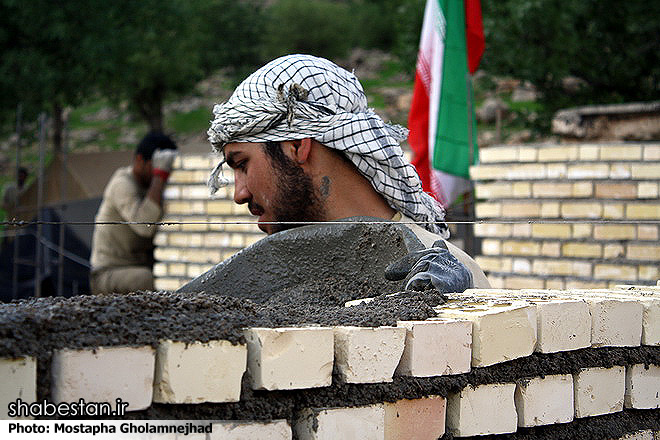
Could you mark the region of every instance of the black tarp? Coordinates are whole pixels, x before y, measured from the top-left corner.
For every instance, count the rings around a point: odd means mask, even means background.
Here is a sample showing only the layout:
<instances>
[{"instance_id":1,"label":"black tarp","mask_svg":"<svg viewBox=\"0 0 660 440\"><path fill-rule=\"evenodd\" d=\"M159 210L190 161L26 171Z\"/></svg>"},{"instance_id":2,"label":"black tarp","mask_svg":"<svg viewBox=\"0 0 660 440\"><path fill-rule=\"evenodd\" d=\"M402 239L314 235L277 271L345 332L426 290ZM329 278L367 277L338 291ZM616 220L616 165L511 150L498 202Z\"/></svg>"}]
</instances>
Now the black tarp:
<instances>
[{"instance_id":1,"label":"black tarp","mask_svg":"<svg viewBox=\"0 0 660 440\"><path fill-rule=\"evenodd\" d=\"M59 271L60 228L64 229L63 275L62 296L68 297L79 294L89 294L89 262L93 225L76 225L69 222L92 222L100 203L100 199L89 199L70 203L65 206L41 208L41 220L49 223L41 225L42 255L40 269L41 296L57 296ZM14 239L4 240L0 254L0 300L7 302L13 299L33 297L35 292L36 247L38 226L34 223L20 229L18 240L18 265L14 266ZM14 292L13 274L16 266L18 270L17 292Z\"/></svg>"}]
</instances>

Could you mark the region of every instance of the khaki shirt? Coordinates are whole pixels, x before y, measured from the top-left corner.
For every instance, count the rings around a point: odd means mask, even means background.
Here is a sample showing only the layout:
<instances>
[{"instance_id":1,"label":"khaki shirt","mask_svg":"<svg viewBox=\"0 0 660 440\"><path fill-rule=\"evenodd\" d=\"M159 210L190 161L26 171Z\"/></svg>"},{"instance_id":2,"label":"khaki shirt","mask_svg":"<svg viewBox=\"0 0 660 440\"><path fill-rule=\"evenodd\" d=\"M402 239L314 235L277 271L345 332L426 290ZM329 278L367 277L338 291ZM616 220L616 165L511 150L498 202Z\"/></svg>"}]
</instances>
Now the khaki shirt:
<instances>
[{"instance_id":1,"label":"khaki shirt","mask_svg":"<svg viewBox=\"0 0 660 440\"><path fill-rule=\"evenodd\" d=\"M114 224L104 225L95 225L92 243L91 261L92 271L110 267L131 266L153 266L153 237L156 231L156 226L139 224ZM162 208L152 200L146 197L147 189L140 186L133 175L131 166L119 169L114 173L105 189L103 199L95 219L96 222L118 222L122 221L137 222L158 222L162 216Z\"/></svg>"},{"instance_id":2,"label":"khaki shirt","mask_svg":"<svg viewBox=\"0 0 660 440\"><path fill-rule=\"evenodd\" d=\"M435 241L442 239L450 252L454 257L466 266L468 270L472 273L474 288L491 288L490 284L486 276L482 270L472 257L456 246L444 239L439 235L433 233L416 224L406 224L405 226L409 227L417 237L427 248L432 246ZM410 222L414 221L398 212L392 219L393 221Z\"/></svg>"}]
</instances>

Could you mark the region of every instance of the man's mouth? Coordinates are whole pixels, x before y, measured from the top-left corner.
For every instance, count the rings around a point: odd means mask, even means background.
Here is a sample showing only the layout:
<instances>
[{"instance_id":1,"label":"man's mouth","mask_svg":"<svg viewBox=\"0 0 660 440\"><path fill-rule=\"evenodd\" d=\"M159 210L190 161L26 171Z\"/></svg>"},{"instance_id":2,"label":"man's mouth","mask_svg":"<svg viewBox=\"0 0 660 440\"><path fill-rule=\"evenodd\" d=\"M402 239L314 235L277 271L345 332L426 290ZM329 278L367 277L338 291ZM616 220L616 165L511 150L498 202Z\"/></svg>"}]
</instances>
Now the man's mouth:
<instances>
[{"instance_id":1,"label":"man's mouth","mask_svg":"<svg viewBox=\"0 0 660 440\"><path fill-rule=\"evenodd\" d=\"M256 203L249 202L251 203L248 204L248 208L251 214L258 217L262 215L263 215L265 210L261 206Z\"/></svg>"}]
</instances>

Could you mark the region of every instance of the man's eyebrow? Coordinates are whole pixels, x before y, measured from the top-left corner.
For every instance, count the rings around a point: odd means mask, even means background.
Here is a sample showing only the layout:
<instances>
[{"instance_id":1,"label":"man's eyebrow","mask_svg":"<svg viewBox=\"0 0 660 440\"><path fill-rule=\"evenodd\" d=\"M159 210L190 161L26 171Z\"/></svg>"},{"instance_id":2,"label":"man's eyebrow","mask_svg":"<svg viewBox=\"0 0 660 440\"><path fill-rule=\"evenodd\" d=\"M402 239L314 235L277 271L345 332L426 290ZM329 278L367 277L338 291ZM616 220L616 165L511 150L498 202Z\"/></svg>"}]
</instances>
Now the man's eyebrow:
<instances>
[{"instance_id":1,"label":"man's eyebrow","mask_svg":"<svg viewBox=\"0 0 660 440\"><path fill-rule=\"evenodd\" d=\"M225 161L230 168L234 168L236 164L236 156L237 156L242 153L240 152L234 151L227 154L225 154Z\"/></svg>"}]
</instances>

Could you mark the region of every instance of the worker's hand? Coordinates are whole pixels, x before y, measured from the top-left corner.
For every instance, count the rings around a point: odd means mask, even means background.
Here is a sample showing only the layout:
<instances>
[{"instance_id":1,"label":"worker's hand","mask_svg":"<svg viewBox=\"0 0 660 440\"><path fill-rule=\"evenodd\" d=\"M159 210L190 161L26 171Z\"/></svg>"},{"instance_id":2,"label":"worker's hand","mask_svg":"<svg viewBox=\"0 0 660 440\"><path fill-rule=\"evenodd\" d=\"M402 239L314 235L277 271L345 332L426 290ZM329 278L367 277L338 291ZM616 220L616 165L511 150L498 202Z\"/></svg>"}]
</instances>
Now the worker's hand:
<instances>
[{"instance_id":1,"label":"worker's hand","mask_svg":"<svg viewBox=\"0 0 660 440\"><path fill-rule=\"evenodd\" d=\"M174 161L178 154L177 150L171 149L157 149L153 154L152 159L152 174L159 176L163 178L163 180L167 180L172 169Z\"/></svg>"},{"instance_id":2,"label":"worker's hand","mask_svg":"<svg viewBox=\"0 0 660 440\"><path fill-rule=\"evenodd\" d=\"M472 275L468 269L451 254L442 240L434 242L433 247L411 253L390 264L385 271L385 276L388 280L395 281L405 279L405 289L421 291L434 288L442 293L461 292L473 286Z\"/></svg>"}]
</instances>

